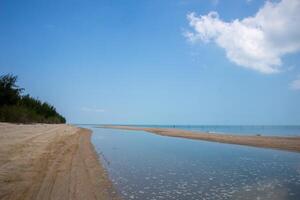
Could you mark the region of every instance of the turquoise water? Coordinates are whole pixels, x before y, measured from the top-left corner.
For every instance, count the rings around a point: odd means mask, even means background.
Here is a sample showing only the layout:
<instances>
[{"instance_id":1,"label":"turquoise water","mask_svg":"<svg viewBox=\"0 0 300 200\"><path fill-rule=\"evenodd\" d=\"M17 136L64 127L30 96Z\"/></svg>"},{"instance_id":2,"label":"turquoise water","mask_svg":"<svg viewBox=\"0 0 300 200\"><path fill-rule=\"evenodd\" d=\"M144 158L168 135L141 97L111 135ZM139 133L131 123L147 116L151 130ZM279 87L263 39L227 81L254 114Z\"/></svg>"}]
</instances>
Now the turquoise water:
<instances>
[{"instance_id":1,"label":"turquoise water","mask_svg":"<svg viewBox=\"0 0 300 200\"><path fill-rule=\"evenodd\" d=\"M294 125L279 126L261 125L240 125L242 126L236 125L131 125L129 126L145 127L166 128L173 128L193 131L208 132L214 133L231 134L253 135L257 135L257 134L269 136L300 136L300 126Z\"/></svg>"},{"instance_id":2,"label":"turquoise water","mask_svg":"<svg viewBox=\"0 0 300 200\"><path fill-rule=\"evenodd\" d=\"M91 126L84 126L92 129L94 133L92 137L92 141L104 164L114 184L121 196L125 199L171 199L181 199L185 200L202 199L250 199L268 199L277 200L286 199L293 200L300 199L300 154L296 153L274 150L209 142L178 138L165 137L138 131L127 131L110 129L94 128Z\"/></svg>"}]
</instances>

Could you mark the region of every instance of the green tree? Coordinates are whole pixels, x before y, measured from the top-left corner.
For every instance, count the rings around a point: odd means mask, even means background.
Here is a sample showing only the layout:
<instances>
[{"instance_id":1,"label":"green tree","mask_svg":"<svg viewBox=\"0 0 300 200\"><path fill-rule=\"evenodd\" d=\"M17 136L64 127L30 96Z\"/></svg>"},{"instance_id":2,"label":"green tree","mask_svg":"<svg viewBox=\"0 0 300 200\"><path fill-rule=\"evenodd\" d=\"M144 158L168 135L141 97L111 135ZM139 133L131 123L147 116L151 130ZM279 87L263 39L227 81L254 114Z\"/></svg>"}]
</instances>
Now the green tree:
<instances>
[{"instance_id":1,"label":"green tree","mask_svg":"<svg viewBox=\"0 0 300 200\"><path fill-rule=\"evenodd\" d=\"M23 89L16 85L17 80L17 76L14 76L10 74L0 76L0 121L10 122L25 123L64 123L66 122L65 118L56 111L55 107L46 102L43 102L30 96L29 94L21 96Z\"/></svg>"},{"instance_id":2,"label":"green tree","mask_svg":"<svg viewBox=\"0 0 300 200\"><path fill-rule=\"evenodd\" d=\"M24 90L16 85L17 77L10 74L5 75L1 76L0 77L0 105L13 105L17 103L20 99L21 95L21 92Z\"/></svg>"}]
</instances>

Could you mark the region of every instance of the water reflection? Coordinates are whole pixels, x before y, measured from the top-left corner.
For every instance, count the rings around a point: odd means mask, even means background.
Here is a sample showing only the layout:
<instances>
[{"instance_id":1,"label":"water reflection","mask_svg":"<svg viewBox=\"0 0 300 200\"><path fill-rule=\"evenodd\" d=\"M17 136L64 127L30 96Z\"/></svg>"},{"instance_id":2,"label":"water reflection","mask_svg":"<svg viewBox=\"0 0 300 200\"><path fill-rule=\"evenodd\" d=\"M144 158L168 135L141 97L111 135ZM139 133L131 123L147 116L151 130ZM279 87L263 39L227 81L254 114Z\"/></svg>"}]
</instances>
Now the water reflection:
<instances>
[{"instance_id":1,"label":"water reflection","mask_svg":"<svg viewBox=\"0 0 300 200\"><path fill-rule=\"evenodd\" d=\"M223 144L185 139L165 137L142 132L94 128L90 127L94 132L92 139L98 153L100 154L113 182L124 199L185 199L189 200L198 199L284 199L300 199L300 154L275 150L264 149L234 145Z\"/></svg>"}]
</instances>

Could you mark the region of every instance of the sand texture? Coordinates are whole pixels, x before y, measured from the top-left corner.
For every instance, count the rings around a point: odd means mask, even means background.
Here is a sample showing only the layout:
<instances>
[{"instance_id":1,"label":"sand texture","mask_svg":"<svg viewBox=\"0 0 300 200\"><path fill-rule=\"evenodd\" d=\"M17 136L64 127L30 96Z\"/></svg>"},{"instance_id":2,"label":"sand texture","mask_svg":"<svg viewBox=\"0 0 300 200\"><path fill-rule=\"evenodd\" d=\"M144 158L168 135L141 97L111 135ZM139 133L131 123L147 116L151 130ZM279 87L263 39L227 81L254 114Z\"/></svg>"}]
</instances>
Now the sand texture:
<instances>
[{"instance_id":1,"label":"sand texture","mask_svg":"<svg viewBox=\"0 0 300 200\"><path fill-rule=\"evenodd\" d=\"M123 126L106 125L100 127L105 128L109 128L129 130L144 131L164 136L176 137L192 139L198 140L202 140L216 142L232 144L244 145L257 147L270 148L291 151L300 152L300 137L286 137L264 136L248 136L236 135L220 134L200 132L182 130L178 129L168 128L151 128L145 127Z\"/></svg>"},{"instance_id":2,"label":"sand texture","mask_svg":"<svg viewBox=\"0 0 300 200\"><path fill-rule=\"evenodd\" d=\"M89 130L77 128L69 125L48 125L44 124L28 125L19 125L4 123L0 123L0 199L16 200L18 199L39 200L58 199L65 200L70 199L74 200L81 199L87 200L94 199L104 200L111 199L118 199L118 198L104 169L99 162L97 155L90 141L91 132Z\"/></svg>"}]
</instances>

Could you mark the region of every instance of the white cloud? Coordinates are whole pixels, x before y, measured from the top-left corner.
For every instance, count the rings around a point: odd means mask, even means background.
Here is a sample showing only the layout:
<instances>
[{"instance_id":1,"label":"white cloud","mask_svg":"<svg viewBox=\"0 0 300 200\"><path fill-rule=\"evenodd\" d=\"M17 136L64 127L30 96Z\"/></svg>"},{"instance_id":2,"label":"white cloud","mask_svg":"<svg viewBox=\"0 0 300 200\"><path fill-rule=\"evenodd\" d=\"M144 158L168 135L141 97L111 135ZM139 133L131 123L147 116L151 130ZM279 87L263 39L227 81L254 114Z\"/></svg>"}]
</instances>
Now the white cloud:
<instances>
[{"instance_id":1,"label":"white cloud","mask_svg":"<svg viewBox=\"0 0 300 200\"><path fill-rule=\"evenodd\" d=\"M296 90L300 90L300 74L297 79L291 82L290 87L291 89Z\"/></svg>"},{"instance_id":2,"label":"white cloud","mask_svg":"<svg viewBox=\"0 0 300 200\"><path fill-rule=\"evenodd\" d=\"M83 107L82 106L81 111L88 112L105 112L105 110L104 109L94 108Z\"/></svg>"},{"instance_id":3,"label":"white cloud","mask_svg":"<svg viewBox=\"0 0 300 200\"><path fill-rule=\"evenodd\" d=\"M279 72L282 67L282 56L287 54L296 52L300 50L300 0L283 0L279 2L273 2L267 1L261 9L253 16L242 19L236 19L230 22L226 22L220 19L217 12L211 12L206 15L198 16L194 13L188 14L189 25L193 28L193 32L186 32L185 35L191 42L201 41L205 43L210 42L214 42L219 46L225 50L227 58L234 63L240 66L268 74Z\"/></svg>"}]
</instances>

